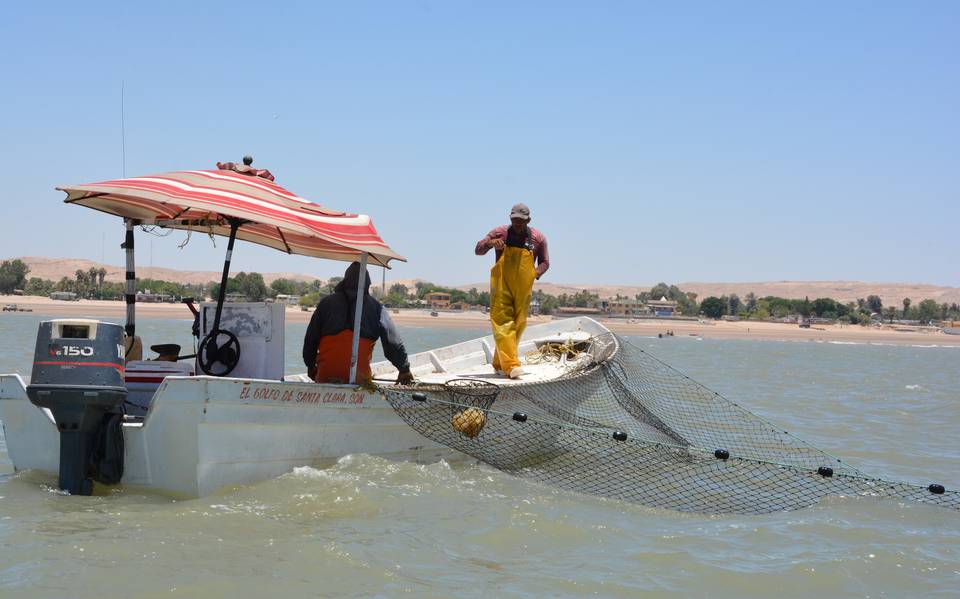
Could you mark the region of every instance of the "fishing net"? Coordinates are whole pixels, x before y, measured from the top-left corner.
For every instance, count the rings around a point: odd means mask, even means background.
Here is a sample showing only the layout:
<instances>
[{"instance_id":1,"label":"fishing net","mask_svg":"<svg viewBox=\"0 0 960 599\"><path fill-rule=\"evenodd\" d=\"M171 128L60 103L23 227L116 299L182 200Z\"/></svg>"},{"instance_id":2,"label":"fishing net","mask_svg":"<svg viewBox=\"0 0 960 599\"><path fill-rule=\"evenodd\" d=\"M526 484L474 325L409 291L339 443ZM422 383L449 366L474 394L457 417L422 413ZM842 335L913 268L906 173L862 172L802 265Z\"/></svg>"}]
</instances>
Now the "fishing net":
<instances>
[{"instance_id":1,"label":"fishing net","mask_svg":"<svg viewBox=\"0 0 960 599\"><path fill-rule=\"evenodd\" d=\"M528 364L553 360L564 374L547 382L497 385L479 379L459 378L443 384L383 388L384 395L403 420L422 435L513 475L571 490L650 506L691 512L756 514L810 507L828 495L891 497L960 509L960 494L936 484L924 486L876 479L801 440L707 388L612 333L578 343L544 344L526 359Z\"/></svg>"}]
</instances>

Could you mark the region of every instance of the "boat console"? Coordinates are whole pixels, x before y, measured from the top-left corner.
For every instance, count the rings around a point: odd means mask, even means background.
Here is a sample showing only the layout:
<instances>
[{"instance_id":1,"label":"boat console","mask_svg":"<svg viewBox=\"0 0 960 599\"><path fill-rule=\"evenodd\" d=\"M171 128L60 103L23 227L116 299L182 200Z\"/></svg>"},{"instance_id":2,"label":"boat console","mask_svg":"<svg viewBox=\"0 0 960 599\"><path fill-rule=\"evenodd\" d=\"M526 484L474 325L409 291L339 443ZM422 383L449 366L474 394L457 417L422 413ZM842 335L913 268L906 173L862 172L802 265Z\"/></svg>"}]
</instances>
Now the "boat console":
<instances>
[{"instance_id":1,"label":"boat console","mask_svg":"<svg viewBox=\"0 0 960 599\"><path fill-rule=\"evenodd\" d=\"M223 304L222 311L218 328L221 334L229 333L236 340L239 356L235 366L226 373L229 377L255 379L282 380L284 373L284 343L285 305L280 303L250 302L229 302ZM213 302L205 302L200 305L199 316L200 339L205 339L214 329L217 304ZM216 375L223 366L215 361L212 369Z\"/></svg>"}]
</instances>

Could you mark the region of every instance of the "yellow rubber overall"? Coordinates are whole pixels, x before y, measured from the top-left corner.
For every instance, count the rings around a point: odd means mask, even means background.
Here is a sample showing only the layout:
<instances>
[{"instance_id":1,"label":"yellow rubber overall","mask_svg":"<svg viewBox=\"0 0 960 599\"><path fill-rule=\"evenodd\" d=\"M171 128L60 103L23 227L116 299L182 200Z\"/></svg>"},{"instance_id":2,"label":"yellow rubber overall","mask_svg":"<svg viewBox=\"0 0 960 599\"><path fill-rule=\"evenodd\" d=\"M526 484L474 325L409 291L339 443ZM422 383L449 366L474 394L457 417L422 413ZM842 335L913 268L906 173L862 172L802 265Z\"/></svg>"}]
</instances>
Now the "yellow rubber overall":
<instances>
[{"instance_id":1,"label":"yellow rubber overall","mask_svg":"<svg viewBox=\"0 0 960 599\"><path fill-rule=\"evenodd\" d=\"M536 277L533 252L527 249L507 246L491 270L491 307L490 311L493 334L496 344L493 362L494 369L509 373L514 368L522 366L518 355L518 345L526 324L533 283Z\"/></svg>"}]
</instances>

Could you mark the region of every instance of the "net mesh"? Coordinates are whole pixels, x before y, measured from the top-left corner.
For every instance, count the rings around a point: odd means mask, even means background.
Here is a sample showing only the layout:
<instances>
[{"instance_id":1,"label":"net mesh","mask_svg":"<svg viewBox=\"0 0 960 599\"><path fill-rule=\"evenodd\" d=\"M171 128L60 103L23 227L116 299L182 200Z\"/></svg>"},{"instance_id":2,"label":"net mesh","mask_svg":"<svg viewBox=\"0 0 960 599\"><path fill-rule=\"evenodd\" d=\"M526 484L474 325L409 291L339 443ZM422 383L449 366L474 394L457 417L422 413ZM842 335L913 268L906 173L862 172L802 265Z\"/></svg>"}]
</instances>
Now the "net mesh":
<instances>
[{"instance_id":1,"label":"net mesh","mask_svg":"<svg viewBox=\"0 0 960 599\"><path fill-rule=\"evenodd\" d=\"M423 435L510 474L567 489L650 506L691 512L755 514L798 509L813 505L827 495L892 497L960 509L960 494L932 484L928 487L874 478L802 441L693 380L611 332L574 345L542 346L539 353L527 357L528 362L556 360L564 374L547 382L498 386L482 380L456 379L443 384L383 388L384 396L404 421Z\"/></svg>"}]
</instances>

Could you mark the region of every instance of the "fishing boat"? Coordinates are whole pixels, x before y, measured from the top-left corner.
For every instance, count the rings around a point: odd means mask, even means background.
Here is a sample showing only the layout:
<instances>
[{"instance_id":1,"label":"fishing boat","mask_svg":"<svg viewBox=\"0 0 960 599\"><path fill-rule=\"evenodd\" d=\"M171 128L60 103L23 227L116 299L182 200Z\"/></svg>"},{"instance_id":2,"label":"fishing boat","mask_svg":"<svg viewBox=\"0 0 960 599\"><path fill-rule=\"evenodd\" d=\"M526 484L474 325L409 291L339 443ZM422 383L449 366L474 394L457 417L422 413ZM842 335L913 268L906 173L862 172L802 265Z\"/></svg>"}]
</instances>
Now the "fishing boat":
<instances>
[{"instance_id":1,"label":"fishing boat","mask_svg":"<svg viewBox=\"0 0 960 599\"><path fill-rule=\"evenodd\" d=\"M67 193L66 203L89 207L124 218L127 265L127 318L124 326L88 319L59 319L41 323L31 378L17 373L0 375L0 415L9 457L16 471L33 470L58 476L58 486L72 494L92 494L104 482L149 489L179 497L197 497L281 475L299 466L323 467L346 455L360 453L420 462L466 458L446 445L427 439L405 423L382 395L398 374L388 362L371 365L375 385L356 385L356 362L361 302L357 303L350 384L316 384L304 374L284 375L284 306L274 303L224 303L235 239L244 239L295 254L385 266L401 258L382 241L368 216L331 210L303 199L275 184L267 171L254 170L249 162L241 166L229 163L211 171L184 171L59 188ZM229 238L218 299L193 307L198 351L175 362L135 359L130 350L142 343L136 335L135 306L134 232L137 226L165 227L222 235ZM518 382L496 373L492 366L494 340L489 336L408 356L413 374L421 383L440 384L453 379L472 379L506 386L550 381L572 371L587 355L525 365L526 373ZM572 344L609 331L590 318L571 318L528 328L520 355L550 344Z\"/></svg>"},{"instance_id":2,"label":"fishing boat","mask_svg":"<svg viewBox=\"0 0 960 599\"><path fill-rule=\"evenodd\" d=\"M304 373L285 376L282 380L184 374L169 363L144 361L132 365L126 380L130 394L139 387L149 387L149 401L142 415L126 415L122 424L124 463L121 485L152 489L176 497L196 497L282 475L299 466L326 467L345 455L362 453L426 464L442 459L452 462L466 459L461 453L434 441L428 440L404 423L376 389L353 385L315 384ZM0 412L8 453L16 470L34 470L57 475L60 462L60 431L52 410L32 404L27 395L28 378L17 374L0 375ZM490 336L410 355L411 371L419 383L440 384L453 379L477 379L505 386L549 381L576 366L576 361L523 365L526 373L520 381L497 374L490 364L494 342ZM559 320L529 328L519 349L527 354L546 343L564 343L606 333L605 327L586 317ZM387 388L397 373L389 361L370 365L377 383ZM84 321L61 321L76 326Z\"/></svg>"}]
</instances>

